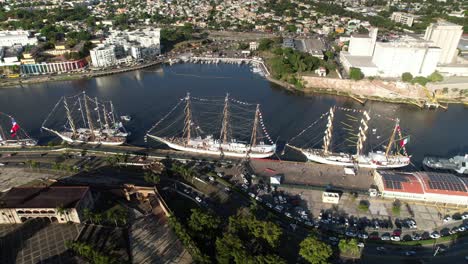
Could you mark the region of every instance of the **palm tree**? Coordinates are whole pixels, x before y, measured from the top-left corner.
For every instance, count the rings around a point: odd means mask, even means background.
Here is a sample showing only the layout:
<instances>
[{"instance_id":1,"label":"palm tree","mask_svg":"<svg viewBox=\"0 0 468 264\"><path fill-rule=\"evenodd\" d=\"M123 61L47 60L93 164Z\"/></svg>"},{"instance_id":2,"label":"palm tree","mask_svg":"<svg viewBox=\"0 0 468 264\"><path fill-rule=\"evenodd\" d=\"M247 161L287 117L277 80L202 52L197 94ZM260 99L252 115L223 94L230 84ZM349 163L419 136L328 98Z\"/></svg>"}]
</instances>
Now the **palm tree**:
<instances>
[{"instance_id":1,"label":"palm tree","mask_svg":"<svg viewBox=\"0 0 468 264\"><path fill-rule=\"evenodd\" d=\"M67 210L63 205L62 203L61 205L57 206L56 209L57 214L61 216L66 215L64 214L68 211ZM68 221L67 217L66 220Z\"/></svg>"}]
</instances>

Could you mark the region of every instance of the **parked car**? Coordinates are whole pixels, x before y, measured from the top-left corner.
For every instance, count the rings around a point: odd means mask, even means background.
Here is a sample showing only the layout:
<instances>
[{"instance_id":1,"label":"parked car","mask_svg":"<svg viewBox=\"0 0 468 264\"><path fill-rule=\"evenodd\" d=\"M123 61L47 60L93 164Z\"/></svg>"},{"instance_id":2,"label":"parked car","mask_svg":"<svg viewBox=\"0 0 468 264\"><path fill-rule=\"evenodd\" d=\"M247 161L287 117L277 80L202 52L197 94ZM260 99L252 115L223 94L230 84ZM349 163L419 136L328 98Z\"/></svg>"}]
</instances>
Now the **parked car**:
<instances>
[{"instance_id":1,"label":"parked car","mask_svg":"<svg viewBox=\"0 0 468 264\"><path fill-rule=\"evenodd\" d=\"M435 239L440 238L440 235L438 231L435 231L431 233L430 236L431 238Z\"/></svg>"},{"instance_id":2,"label":"parked car","mask_svg":"<svg viewBox=\"0 0 468 264\"><path fill-rule=\"evenodd\" d=\"M393 241L401 241L401 237L400 236L392 235L390 239Z\"/></svg>"},{"instance_id":3,"label":"parked car","mask_svg":"<svg viewBox=\"0 0 468 264\"><path fill-rule=\"evenodd\" d=\"M358 233L357 237L358 235L358 238L364 239L367 239L369 237L367 233L363 232L362 233Z\"/></svg>"},{"instance_id":4,"label":"parked car","mask_svg":"<svg viewBox=\"0 0 468 264\"><path fill-rule=\"evenodd\" d=\"M363 242L360 242L356 245L360 248L364 248L364 246L365 246Z\"/></svg>"},{"instance_id":5,"label":"parked car","mask_svg":"<svg viewBox=\"0 0 468 264\"><path fill-rule=\"evenodd\" d=\"M413 256L417 253L414 251L406 251L405 254L407 256Z\"/></svg>"},{"instance_id":6,"label":"parked car","mask_svg":"<svg viewBox=\"0 0 468 264\"><path fill-rule=\"evenodd\" d=\"M413 241L418 241L422 239L422 237L418 234L413 234L411 237Z\"/></svg>"},{"instance_id":7,"label":"parked car","mask_svg":"<svg viewBox=\"0 0 468 264\"><path fill-rule=\"evenodd\" d=\"M351 237L356 237L356 233L355 233L351 231L347 231L346 230L345 235Z\"/></svg>"},{"instance_id":8,"label":"parked car","mask_svg":"<svg viewBox=\"0 0 468 264\"><path fill-rule=\"evenodd\" d=\"M195 200L200 203L202 202L202 199L198 196L197 197L196 195Z\"/></svg>"},{"instance_id":9,"label":"parked car","mask_svg":"<svg viewBox=\"0 0 468 264\"><path fill-rule=\"evenodd\" d=\"M468 213L465 213L461 215L461 218L464 220L468 219Z\"/></svg>"},{"instance_id":10,"label":"parked car","mask_svg":"<svg viewBox=\"0 0 468 264\"><path fill-rule=\"evenodd\" d=\"M386 241L390 240L391 238L390 234L388 233L386 233L381 236L381 240Z\"/></svg>"},{"instance_id":11,"label":"parked car","mask_svg":"<svg viewBox=\"0 0 468 264\"><path fill-rule=\"evenodd\" d=\"M444 223L447 223L453 220L452 217L448 216L446 216L443 220Z\"/></svg>"}]
</instances>

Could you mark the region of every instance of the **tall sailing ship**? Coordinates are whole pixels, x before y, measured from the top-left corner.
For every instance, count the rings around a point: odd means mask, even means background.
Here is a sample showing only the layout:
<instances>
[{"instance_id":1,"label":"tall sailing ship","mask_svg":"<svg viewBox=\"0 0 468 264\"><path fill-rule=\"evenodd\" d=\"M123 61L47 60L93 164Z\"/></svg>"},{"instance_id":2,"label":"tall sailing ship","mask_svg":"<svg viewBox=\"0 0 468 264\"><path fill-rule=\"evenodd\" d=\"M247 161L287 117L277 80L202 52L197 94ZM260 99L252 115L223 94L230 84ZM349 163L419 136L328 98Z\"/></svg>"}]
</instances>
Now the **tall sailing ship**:
<instances>
[{"instance_id":1,"label":"tall sailing ship","mask_svg":"<svg viewBox=\"0 0 468 264\"><path fill-rule=\"evenodd\" d=\"M105 102L101 102L96 98L91 98L84 93L70 97L63 97L59 100L42 125L43 129L56 135L66 142L76 144L107 145L115 146L124 144L128 135L123 125L116 117L115 110L112 101Z\"/></svg>"},{"instance_id":2,"label":"tall sailing ship","mask_svg":"<svg viewBox=\"0 0 468 264\"><path fill-rule=\"evenodd\" d=\"M37 141L29 137L29 136L20 126L13 117L7 114L0 112L0 116L5 117L0 119L5 119L11 121L11 127L8 135L1 122L0 123L0 147L24 147L33 146L37 145Z\"/></svg>"},{"instance_id":3,"label":"tall sailing ship","mask_svg":"<svg viewBox=\"0 0 468 264\"><path fill-rule=\"evenodd\" d=\"M355 153L351 153L337 152L332 150L332 140L334 137L336 107L331 107L329 111L321 116L320 120L314 122L295 137L293 139L304 135L306 131L315 125L321 120L326 120L326 128L322 140L322 148L315 148L299 147L288 143L287 146L299 151L306 156L308 160L324 164L343 166L356 166L366 168L383 169L398 168L406 166L410 164L410 158L407 154L406 145L409 141L409 137L403 137L399 122L399 119L394 119L395 123L391 130L391 134L384 149L385 140L380 143L376 148L382 147L383 150L371 151L364 153L365 147L369 137L368 133L371 117L368 111L363 111L339 107L338 110L342 110L346 112L346 116L359 125L356 131L352 125L344 122L340 122L344 127L347 134L340 142L355 148ZM360 120L349 113L362 113ZM372 129L374 135L377 129ZM375 137L380 139L380 135Z\"/></svg>"},{"instance_id":4,"label":"tall sailing ship","mask_svg":"<svg viewBox=\"0 0 468 264\"><path fill-rule=\"evenodd\" d=\"M238 101L229 97L229 94L222 100L191 97L189 92L186 97L180 100L178 104L165 116L159 121L147 132L146 137L165 144L171 148L181 151L212 155L236 157L265 158L273 155L276 150L276 146L272 141L266 130L263 120L259 105L252 104ZM219 130L219 138L213 135L209 130ZM200 107L199 111L194 110L193 107ZM180 126L176 126L180 120ZM269 143L265 143L265 138ZM251 140L246 141L247 137Z\"/></svg>"}]
</instances>

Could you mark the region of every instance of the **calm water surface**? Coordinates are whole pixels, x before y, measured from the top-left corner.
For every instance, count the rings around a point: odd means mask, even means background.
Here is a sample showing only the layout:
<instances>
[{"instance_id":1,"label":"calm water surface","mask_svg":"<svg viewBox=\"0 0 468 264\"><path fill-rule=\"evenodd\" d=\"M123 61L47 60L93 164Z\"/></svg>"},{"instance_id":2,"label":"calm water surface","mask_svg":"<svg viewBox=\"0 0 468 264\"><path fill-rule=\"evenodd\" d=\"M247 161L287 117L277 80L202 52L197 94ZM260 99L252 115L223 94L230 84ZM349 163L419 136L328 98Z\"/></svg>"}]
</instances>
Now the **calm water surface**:
<instances>
[{"instance_id":1,"label":"calm water surface","mask_svg":"<svg viewBox=\"0 0 468 264\"><path fill-rule=\"evenodd\" d=\"M369 109L371 113L400 118L403 131L411 136L407 151L412 155L415 166L419 168L422 158L426 155L449 156L461 153L468 153L468 109L460 105L450 105L448 111L438 110L422 110L412 106L370 102L363 106L356 102L345 98L324 95L304 96L290 93L258 76L250 72L249 67L233 65L209 65L177 64L179 65L158 67L144 70L86 80L47 83L0 89L0 111L12 114L33 137L44 142L52 137L48 134L39 130L41 124L58 100L64 95L69 96L85 91L92 97L96 96L105 100L112 100L119 113L131 115L133 120L126 126L132 133L128 143L136 145L144 145L143 136L150 127L165 114L188 92L197 97L210 96L223 96L228 92L237 99L254 103L260 103L265 122L272 138L277 139L280 145L294 136L334 105L348 108ZM393 124L384 122L375 125L379 131L385 127L388 131Z\"/></svg>"}]
</instances>

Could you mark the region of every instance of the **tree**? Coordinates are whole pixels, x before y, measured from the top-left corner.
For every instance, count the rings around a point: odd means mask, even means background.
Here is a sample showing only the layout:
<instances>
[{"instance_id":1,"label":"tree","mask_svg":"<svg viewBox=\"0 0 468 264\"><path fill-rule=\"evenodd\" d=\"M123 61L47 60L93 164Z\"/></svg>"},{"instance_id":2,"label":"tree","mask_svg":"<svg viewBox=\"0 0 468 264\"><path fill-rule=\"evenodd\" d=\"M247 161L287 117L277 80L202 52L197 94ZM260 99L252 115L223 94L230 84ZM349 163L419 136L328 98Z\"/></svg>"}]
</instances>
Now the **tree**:
<instances>
[{"instance_id":1,"label":"tree","mask_svg":"<svg viewBox=\"0 0 468 264\"><path fill-rule=\"evenodd\" d=\"M334 54L335 56L334 52L329 50L330 51L326 51L325 54L327 62L328 61L332 61L334 58Z\"/></svg>"},{"instance_id":2,"label":"tree","mask_svg":"<svg viewBox=\"0 0 468 264\"><path fill-rule=\"evenodd\" d=\"M416 76L418 77L414 77L411 82L413 84L417 83L423 86L425 86L429 81L428 79L422 76Z\"/></svg>"},{"instance_id":3,"label":"tree","mask_svg":"<svg viewBox=\"0 0 468 264\"><path fill-rule=\"evenodd\" d=\"M351 67L350 69L350 73L349 74L351 79L354 80L360 80L364 78L364 74L362 72L360 68Z\"/></svg>"},{"instance_id":4,"label":"tree","mask_svg":"<svg viewBox=\"0 0 468 264\"><path fill-rule=\"evenodd\" d=\"M193 230L202 233L211 233L219 228L221 222L220 218L213 214L209 212L204 211L198 208L190 210L192 213L188 222L188 226Z\"/></svg>"},{"instance_id":5,"label":"tree","mask_svg":"<svg viewBox=\"0 0 468 264\"><path fill-rule=\"evenodd\" d=\"M339 241L338 247L340 251L340 254L343 255L350 257L355 258L359 257L360 253L359 246L358 248L358 243L356 239L351 239L349 240L343 239Z\"/></svg>"},{"instance_id":6,"label":"tree","mask_svg":"<svg viewBox=\"0 0 468 264\"><path fill-rule=\"evenodd\" d=\"M269 50L272 46L272 44L275 42L271 39L266 38L261 40L260 40L258 48L258 50L263 51Z\"/></svg>"},{"instance_id":7,"label":"tree","mask_svg":"<svg viewBox=\"0 0 468 264\"><path fill-rule=\"evenodd\" d=\"M413 80L413 75L411 73L407 72L405 72L404 74L403 72L401 79L403 80L401 81L407 82L411 82L412 78Z\"/></svg>"},{"instance_id":8,"label":"tree","mask_svg":"<svg viewBox=\"0 0 468 264\"><path fill-rule=\"evenodd\" d=\"M155 174L151 171L148 171L144 173L144 180L148 183L155 185L160 183L160 175Z\"/></svg>"},{"instance_id":9,"label":"tree","mask_svg":"<svg viewBox=\"0 0 468 264\"><path fill-rule=\"evenodd\" d=\"M324 264L328 263L327 259L328 260L332 254L332 250L330 246L323 242L318 240L315 236L310 235L300 243L300 249L299 254L306 260L310 263L315 264Z\"/></svg>"},{"instance_id":10,"label":"tree","mask_svg":"<svg viewBox=\"0 0 468 264\"><path fill-rule=\"evenodd\" d=\"M436 71L435 72L428 76L429 81L432 82L439 82L443 81L443 76L439 73Z\"/></svg>"}]
</instances>

